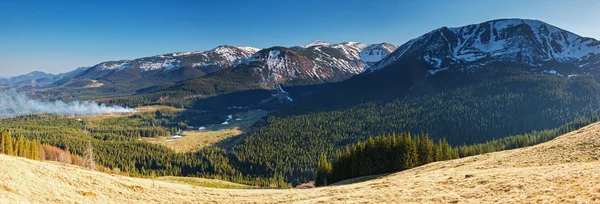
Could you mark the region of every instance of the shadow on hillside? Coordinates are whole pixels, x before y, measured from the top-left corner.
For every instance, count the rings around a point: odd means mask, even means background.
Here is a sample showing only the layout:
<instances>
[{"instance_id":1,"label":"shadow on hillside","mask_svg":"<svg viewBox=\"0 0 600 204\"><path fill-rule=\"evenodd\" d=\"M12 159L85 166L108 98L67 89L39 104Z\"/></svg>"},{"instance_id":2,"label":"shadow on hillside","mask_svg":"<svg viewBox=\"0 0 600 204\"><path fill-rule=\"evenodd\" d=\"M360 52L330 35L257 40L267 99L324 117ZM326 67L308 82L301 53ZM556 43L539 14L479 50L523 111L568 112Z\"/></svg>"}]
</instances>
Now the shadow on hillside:
<instances>
[{"instance_id":1,"label":"shadow on hillside","mask_svg":"<svg viewBox=\"0 0 600 204\"><path fill-rule=\"evenodd\" d=\"M275 91L260 89L241 91L196 100L188 110L182 112L178 118L181 121L187 121L191 125L202 125L219 123L225 120L228 114L232 114L236 112L256 109L273 110L280 108L281 106L288 105L288 103L281 103L277 98L272 95ZM292 98L296 101L300 101L312 93L319 91L330 85L331 84L321 84L319 85L296 86L290 87L283 87L284 90L289 93Z\"/></svg>"}]
</instances>

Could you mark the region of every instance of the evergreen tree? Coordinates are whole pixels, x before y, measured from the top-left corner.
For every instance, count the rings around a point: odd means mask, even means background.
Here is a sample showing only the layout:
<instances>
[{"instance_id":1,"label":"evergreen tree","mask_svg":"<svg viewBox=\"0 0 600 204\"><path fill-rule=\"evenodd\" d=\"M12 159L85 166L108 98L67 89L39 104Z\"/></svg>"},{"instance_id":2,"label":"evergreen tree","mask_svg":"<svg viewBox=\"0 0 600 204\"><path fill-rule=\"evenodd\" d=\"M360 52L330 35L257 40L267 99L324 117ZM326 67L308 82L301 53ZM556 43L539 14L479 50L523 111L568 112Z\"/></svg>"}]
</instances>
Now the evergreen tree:
<instances>
[{"instance_id":1,"label":"evergreen tree","mask_svg":"<svg viewBox=\"0 0 600 204\"><path fill-rule=\"evenodd\" d=\"M326 153L322 153L320 157L318 164L318 168L317 168L315 184L317 186L324 186L328 185L327 177L329 176L332 170L332 166L327 159Z\"/></svg>"},{"instance_id":2,"label":"evergreen tree","mask_svg":"<svg viewBox=\"0 0 600 204\"><path fill-rule=\"evenodd\" d=\"M430 140L427 134L423 138L419 138L418 143L419 161L419 165L422 165L430 163L434 161L435 159L434 154L434 147L435 145L431 139Z\"/></svg>"},{"instance_id":3,"label":"evergreen tree","mask_svg":"<svg viewBox=\"0 0 600 204\"><path fill-rule=\"evenodd\" d=\"M6 154L5 145L6 147L5 143L6 141L5 136L6 132L0 129L0 154Z\"/></svg>"},{"instance_id":4,"label":"evergreen tree","mask_svg":"<svg viewBox=\"0 0 600 204\"><path fill-rule=\"evenodd\" d=\"M10 131L6 131L4 134L4 138L5 144L4 149L6 154L9 155L15 155L13 143L12 136L10 135L12 135Z\"/></svg>"}]
</instances>

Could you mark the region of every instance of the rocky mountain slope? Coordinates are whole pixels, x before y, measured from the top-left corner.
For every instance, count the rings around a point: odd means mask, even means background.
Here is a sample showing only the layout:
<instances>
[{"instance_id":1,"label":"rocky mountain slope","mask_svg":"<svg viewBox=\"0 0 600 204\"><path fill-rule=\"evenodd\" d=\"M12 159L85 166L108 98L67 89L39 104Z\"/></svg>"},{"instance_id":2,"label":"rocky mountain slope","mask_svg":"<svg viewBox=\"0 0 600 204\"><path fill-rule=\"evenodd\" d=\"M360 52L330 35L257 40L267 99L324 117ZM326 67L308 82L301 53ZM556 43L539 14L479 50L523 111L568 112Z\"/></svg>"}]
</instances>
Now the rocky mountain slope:
<instances>
[{"instance_id":1,"label":"rocky mountain slope","mask_svg":"<svg viewBox=\"0 0 600 204\"><path fill-rule=\"evenodd\" d=\"M303 46L297 46L289 48L283 47L274 47L262 50L253 55L237 67L240 68L250 68L256 71L260 75L265 87L276 87L281 84L290 85L302 85L334 82L341 81L360 73L375 62L378 61L396 49L394 45L387 43L369 45L356 42L345 42L337 44L333 44L320 41L315 41Z\"/></svg>"},{"instance_id":2,"label":"rocky mountain slope","mask_svg":"<svg viewBox=\"0 0 600 204\"><path fill-rule=\"evenodd\" d=\"M83 170L78 168L28 160L4 155L0 155L0 165L20 168L0 168L0 201L9 202L25 202L58 203L72 202L115 203L132 202L157 203L171 202L182 203L291 203L314 203L318 202L331 203L365 202L370 203L422 202L443 203L481 203L500 202L537 203L550 202L563 203L568 202L591 203L600 201L600 160L600 133L600 123L595 123L542 144L515 150L505 151L447 161L433 163L401 172L367 178L360 178L344 181L332 186L309 189L220 189L200 187L146 179L133 178Z\"/></svg>"},{"instance_id":3,"label":"rocky mountain slope","mask_svg":"<svg viewBox=\"0 0 600 204\"><path fill-rule=\"evenodd\" d=\"M333 44L317 41L306 45L288 48L284 47L274 47L262 50L251 47L237 47L225 45L208 51L200 52L173 53L130 60L109 61L100 63L76 75L70 75L75 79L84 79L105 80L114 83L126 83L143 80L153 80L164 81L160 78L177 78L173 82L196 78L223 69L233 67L248 67L257 71L265 79L265 86L276 87L277 84L311 84L340 81L362 72L369 66L391 53L396 47L388 43L368 45L355 42L348 42ZM175 72L182 72L181 68L186 71L185 76L178 76Z\"/></svg>"},{"instance_id":4,"label":"rocky mountain slope","mask_svg":"<svg viewBox=\"0 0 600 204\"><path fill-rule=\"evenodd\" d=\"M524 65L530 68L532 72L565 76L570 76L580 74L592 74L597 75L600 67L600 41L590 38L583 37L538 20L512 19L501 19L482 23L453 28L442 27L410 41L401 46L394 52L380 62L371 67L370 71L381 69L408 58L415 58L428 64L427 75L433 75L442 71L455 72L472 72L487 65L498 63L516 65Z\"/></svg>"},{"instance_id":5,"label":"rocky mountain slope","mask_svg":"<svg viewBox=\"0 0 600 204\"><path fill-rule=\"evenodd\" d=\"M396 47L386 43L370 45L354 42L347 42L336 44L332 44L319 41L302 46L286 47L273 47L261 50L244 60L234 67L225 69L207 76L186 81L167 87L159 87L145 93L146 102L156 101L160 98L169 98L169 100L178 101L183 95L186 99L197 98L206 98L235 92L248 95L240 96L229 95L233 98L237 98L235 106L250 106L275 101L283 102L292 101L299 95L304 95L315 90L314 87L308 87L297 91L291 96L287 87L302 87L342 81L363 72L368 65L370 61L383 57ZM261 95L251 94L252 90L261 92ZM247 102L248 98L253 98L252 102ZM210 104L227 104L222 102ZM205 109L208 105L201 103ZM362 61L361 55L367 61ZM272 92L266 96L262 94Z\"/></svg>"},{"instance_id":6,"label":"rocky mountain slope","mask_svg":"<svg viewBox=\"0 0 600 204\"><path fill-rule=\"evenodd\" d=\"M180 79L193 78L236 65L259 50L258 48L248 47L237 47L224 45L207 51L201 52L187 52L166 54L132 60L124 60L104 62L98 64L90 68L84 72L72 77L76 79L93 79L97 80L101 79L110 81L116 83L124 83L152 77L158 75L168 75L180 69L187 69L194 73Z\"/></svg>"}]
</instances>

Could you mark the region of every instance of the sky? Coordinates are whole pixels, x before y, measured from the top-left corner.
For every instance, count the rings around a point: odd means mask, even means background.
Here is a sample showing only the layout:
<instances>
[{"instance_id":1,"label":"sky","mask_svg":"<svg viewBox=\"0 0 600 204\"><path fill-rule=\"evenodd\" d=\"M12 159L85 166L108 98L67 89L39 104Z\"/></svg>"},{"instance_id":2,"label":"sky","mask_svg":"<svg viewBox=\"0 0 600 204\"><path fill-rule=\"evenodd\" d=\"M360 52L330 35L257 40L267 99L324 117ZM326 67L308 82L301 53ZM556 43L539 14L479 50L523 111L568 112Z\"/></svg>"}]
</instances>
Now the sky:
<instances>
[{"instance_id":1,"label":"sky","mask_svg":"<svg viewBox=\"0 0 600 204\"><path fill-rule=\"evenodd\" d=\"M600 38L600 0L440 0L418 1L386 0L306 0L299 1L273 0L236 1L232 0L207 1L185 0L144 1L110 0L97 1L65 0L50 1L43 0L0 1L0 77L16 76L36 70L55 74L69 71L82 66L92 66L104 61L136 58L174 52L198 51L209 50L219 45L250 46L265 48L275 46L289 46L302 45L317 40L335 43L350 41L369 43L387 42L399 45L439 27L455 27L503 18L514 18L537 19L586 37Z\"/></svg>"}]
</instances>

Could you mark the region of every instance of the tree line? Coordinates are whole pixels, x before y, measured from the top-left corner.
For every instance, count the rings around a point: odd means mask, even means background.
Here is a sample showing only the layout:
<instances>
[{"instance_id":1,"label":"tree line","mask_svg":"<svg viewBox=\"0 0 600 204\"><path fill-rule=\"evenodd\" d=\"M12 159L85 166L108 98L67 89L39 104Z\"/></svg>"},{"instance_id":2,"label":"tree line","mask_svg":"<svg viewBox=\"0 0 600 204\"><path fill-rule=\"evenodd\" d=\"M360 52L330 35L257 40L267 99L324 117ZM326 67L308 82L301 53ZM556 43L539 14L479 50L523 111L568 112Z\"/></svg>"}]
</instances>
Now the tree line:
<instances>
[{"instance_id":1,"label":"tree line","mask_svg":"<svg viewBox=\"0 0 600 204\"><path fill-rule=\"evenodd\" d=\"M39 140L29 140L24 138L23 136L19 136L14 140L12 134L9 130L4 130L0 129L0 153L13 156L17 156L35 160L41 160L41 144Z\"/></svg>"},{"instance_id":2,"label":"tree line","mask_svg":"<svg viewBox=\"0 0 600 204\"><path fill-rule=\"evenodd\" d=\"M371 137L366 141L356 143L336 152L332 164L328 161L326 153L321 154L316 173L315 185L320 186L330 184L343 180L363 176L380 174L400 171L412 168L436 161L441 161L459 158L458 151L450 146L444 139L440 140L436 143L426 135L417 135L415 138L408 133Z\"/></svg>"},{"instance_id":3,"label":"tree line","mask_svg":"<svg viewBox=\"0 0 600 204\"><path fill-rule=\"evenodd\" d=\"M500 151L524 147L542 143L600 120L596 113L589 117L582 117L557 128L506 137L488 142L454 147L450 146L444 139L440 140L436 143L426 135L419 135L414 138L408 133L371 137L366 141L346 146L343 150L337 150L332 160L327 158L327 153L322 153L317 164L317 169L315 175L315 183L318 187L357 177L401 171L433 162L453 159Z\"/></svg>"}]
</instances>

